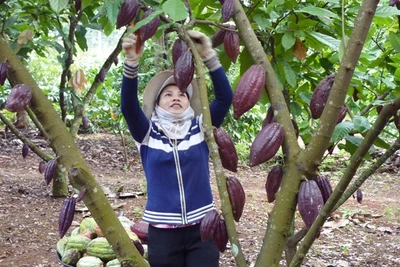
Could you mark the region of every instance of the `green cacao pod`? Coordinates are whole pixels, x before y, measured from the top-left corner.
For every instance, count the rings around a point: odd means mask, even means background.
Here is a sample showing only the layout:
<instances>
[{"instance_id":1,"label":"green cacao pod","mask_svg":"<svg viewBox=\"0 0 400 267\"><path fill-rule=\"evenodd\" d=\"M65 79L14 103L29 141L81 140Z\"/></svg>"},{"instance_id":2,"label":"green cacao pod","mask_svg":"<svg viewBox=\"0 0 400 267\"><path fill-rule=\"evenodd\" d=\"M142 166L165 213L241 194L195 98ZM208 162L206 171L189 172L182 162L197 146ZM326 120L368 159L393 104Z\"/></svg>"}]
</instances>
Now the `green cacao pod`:
<instances>
[{"instance_id":1,"label":"green cacao pod","mask_svg":"<svg viewBox=\"0 0 400 267\"><path fill-rule=\"evenodd\" d=\"M235 176L231 176L226 179L227 186L227 190L229 195L229 198L231 203L234 220L238 223L243 212L244 207L246 198L244 190L240 182Z\"/></svg>"},{"instance_id":2,"label":"green cacao pod","mask_svg":"<svg viewBox=\"0 0 400 267\"><path fill-rule=\"evenodd\" d=\"M311 113L313 119L317 119L320 118L326 104L331 89L334 82L335 77L336 76L332 74L327 77L321 81L320 82L317 86L313 93L310 103L310 107Z\"/></svg>"},{"instance_id":3,"label":"green cacao pod","mask_svg":"<svg viewBox=\"0 0 400 267\"><path fill-rule=\"evenodd\" d=\"M62 257L62 262L69 265L74 265L77 263L81 256L81 254L79 251L79 250L73 248L71 249L66 249Z\"/></svg>"},{"instance_id":4,"label":"green cacao pod","mask_svg":"<svg viewBox=\"0 0 400 267\"><path fill-rule=\"evenodd\" d=\"M259 64L255 65L252 65L243 75L240 79L237 85L233 95L233 101L232 103L234 111L234 117L237 121L244 113L252 108L258 101L262 93L262 91L265 87L265 83L266 79L265 72L264 68Z\"/></svg>"},{"instance_id":5,"label":"green cacao pod","mask_svg":"<svg viewBox=\"0 0 400 267\"><path fill-rule=\"evenodd\" d=\"M86 249L88 255L97 257L106 262L112 260L116 258L116 256L111 246L105 237L97 237L89 242Z\"/></svg>"},{"instance_id":6,"label":"green cacao pod","mask_svg":"<svg viewBox=\"0 0 400 267\"><path fill-rule=\"evenodd\" d=\"M265 186L267 197L268 202L271 203L275 200L275 196L279 189L282 180L283 174L283 170L282 168L279 164L278 166L274 166L268 174Z\"/></svg>"},{"instance_id":7,"label":"green cacao pod","mask_svg":"<svg viewBox=\"0 0 400 267\"><path fill-rule=\"evenodd\" d=\"M92 256L85 256L81 258L80 258L76 265L76 267L102 267L104 266L103 262L100 258Z\"/></svg>"},{"instance_id":8,"label":"green cacao pod","mask_svg":"<svg viewBox=\"0 0 400 267\"><path fill-rule=\"evenodd\" d=\"M214 128L213 132L215 139L216 142L218 146L219 153L223 167L233 172L237 172L238 161L238 157L236 149L234 143L232 139L229 135L224 129L220 127L221 128Z\"/></svg>"},{"instance_id":9,"label":"green cacao pod","mask_svg":"<svg viewBox=\"0 0 400 267\"><path fill-rule=\"evenodd\" d=\"M301 216L305 224L307 229L309 229L318 215L324 204L323 198L320 190L317 184L314 180L309 180L307 181L303 181L300 185L298 196L298 209Z\"/></svg>"},{"instance_id":10,"label":"green cacao pod","mask_svg":"<svg viewBox=\"0 0 400 267\"><path fill-rule=\"evenodd\" d=\"M267 125L263 128L261 130L257 135L251 146L250 151L250 160L249 164L251 168L252 167L258 165L267 161L273 157L276 153L283 142L284 136L284 132L282 127L278 123L274 122Z\"/></svg>"},{"instance_id":11,"label":"green cacao pod","mask_svg":"<svg viewBox=\"0 0 400 267\"><path fill-rule=\"evenodd\" d=\"M81 235L73 235L75 236L70 236L66 244L66 249L72 249L72 248L76 249L80 252L82 253L85 252L87 246L91 240L91 239L85 236Z\"/></svg>"},{"instance_id":12,"label":"green cacao pod","mask_svg":"<svg viewBox=\"0 0 400 267\"><path fill-rule=\"evenodd\" d=\"M122 27L122 26L129 25L136 15L139 7L138 2L137 0L125 0L122 4L119 10L117 17L116 28L118 29Z\"/></svg>"},{"instance_id":13,"label":"green cacao pod","mask_svg":"<svg viewBox=\"0 0 400 267\"><path fill-rule=\"evenodd\" d=\"M214 233L218 226L219 221L219 217L220 217L218 213L215 209L208 211L204 217L202 219L200 223L200 232L201 240L204 242L213 238Z\"/></svg>"}]
</instances>

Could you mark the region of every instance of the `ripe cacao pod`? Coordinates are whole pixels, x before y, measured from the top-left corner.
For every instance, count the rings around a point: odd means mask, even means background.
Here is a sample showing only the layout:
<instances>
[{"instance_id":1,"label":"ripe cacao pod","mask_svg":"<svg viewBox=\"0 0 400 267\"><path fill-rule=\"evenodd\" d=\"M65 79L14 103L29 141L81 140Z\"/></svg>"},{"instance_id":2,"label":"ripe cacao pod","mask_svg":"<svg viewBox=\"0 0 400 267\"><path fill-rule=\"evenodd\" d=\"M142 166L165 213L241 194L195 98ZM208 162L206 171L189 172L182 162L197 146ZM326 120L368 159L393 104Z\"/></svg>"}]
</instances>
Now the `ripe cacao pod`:
<instances>
[{"instance_id":1,"label":"ripe cacao pod","mask_svg":"<svg viewBox=\"0 0 400 267\"><path fill-rule=\"evenodd\" d=\"M243 114L252 108L258 101L262 93L262 91L265 87L265 83L266 77L264 68L259 64L255 65L252 65L243 75L239 80L233 95L233 99L232 103L234 111L234 117L237 121Z\"/></svg>"},{"instance_id":2,"label":"ripe cacao pod","mask_svg":"<svg viewBox=\"0 0 400 267\"><path fill-rule=\"evenodd\" d=\"M122 4L119 10L117 17L116 28L118 29L122 27L122 26L129 25L136 15L139 7L138 2L137 0L125 0Z\"/></svg>"},{"instance_id":3,"label":"ripe cacao pod","mask_svg":"<svg viewBox=\"0 0 400 267\"><path fill-rule=\"evenodd\" d=\"M246 198L244 190L240 182L236 177L232 176L228 177L226 181L227 185L227 189L232 208L233 216L235 221L238 223L243 212L245 202Z\"/></svg>"},{"instance_id":4,"label":"ripe cacao pod","mask_svg":"<svg viewBox=\"0 0 400 267\"><path fill-rule=\"evenodd\" d=\"M227 30L220 28L215 32L215 33L212 38L212 45L214 48L220 45L224 42L224 38Z\"/></svg>"},{"instance_id":5,"label":"ripe cacao pod","mask_svg":"<svg viewBox=\"0 0 400 267\"><path fill-rule=\"evenodd\" d=\"M101 68L99 75L99 80L100 82L104 82L106 75L106 70L103 68Z\"/></svg>"},{"instance_id":6,"label":"ripe cacao pod","mask_svg":"<svg viewBox=\"0 0 400 267\"><path fill-rule=\"evenodd\" d=\"M313 93L310 103L310 107L311 113L313 119L317 119L320 118L326 104L331 89L334 82L335 76L336 75L331 74L320 82L317 86Z\"/></svg>"},{"instance_id":7,"label":"ripe cacao pod","mask_svg":"<svg viewBox=\"0 0 400 267\"><path fill-rule=\"evenodd\" d=\"M268 174L265 186L267 197L268 202L271 203L275 200L275 196L278 191L281 184L282 179L283 175L283 170L282 168L279 164L278 166L274 166Z\"/></svg>"},{"instance_id":8,"label":"ripe cacao pod","mask_svg":"<svg viewBox=\"0 0 400 267\"><path fill-rule=\"evenodd\" d=\"M347 111L347 107L343 106L341 110L338 118L337 123L339 123L343 121L346 115Z\"/></svg>"},{"instance_id":9,"label":"ripe cacao pod","mask_svg":"<svg viewBox=\"0 0 400 267\"><path fill-rule=\"evenodd\" d=\"M307 181L303 181L300 185L298 196L298 209L301 216L305 224L307 229L309 229L318 215L324 204L323 198L320 190L317 184L314 180L309 180Z\"/></svg>"},{"instance_id":10,"label":"ripe cacao pod","mask_svg":"<svg viewBox=\"0 0 400 267\"><path fill-rule=\"evenodd\" d=\"M321 192L323 199L324 203L326 203L326 202L332 193L332 188L328 178L324 176L317 176L315 179L316 182Z\"/></svg>"},{"instance_id":11,"label":"ripe cacao pod","mask_svg":"<svg viewBox=\"0 0 400 267\"><path fill-rule=\"evenodd\" d=\"M77 202L81 201L84 197L86 193L87 189L85 188L83 188L79 193L76 198L76 202Z\"/></svg>"},{"instance_id":12,"label":"ripe cacao pod","mask_svg":"<svg viewBox=\"0 0 400 267\"><path fill-rule=\"evenodd\" d=\"M218 224L220 219L219 215L217 211L213 209L213 210L208 211L201 221L200 224L200 232L201 240L204 242L213 238L215 232L218 227Z\"/></svg>"},{"instance_id":13,"label":"ripe cacao pod","mask_svg":"<svg viewBox=\"0 0 400 267\"><path fill-rule=\"evenodd\" d=\"M65 235L72 223L74 216L75 209L76 203L76 199L70 196L69 196L64 200L59 216L59 238L61 238Z\"/></svg>"},{"instance_id":14,"label":"ripe cacao pod","mask_svg":"<svg viewBox=\"0 0 400 267\"><path fill-rule=\"evenodd\" d=\"M135 223L130 227L131 231L135 233L143 243L146 243L148 238L148 229L149 225L148 223L143 221L140 221Z\"/></svg>"},{"instance_id":15,"label":"ripe cacao pod","mask_svg":"<svg viewBox=\"0 0 400 267\"><path fill-rule=\"evenodd\" d=\"M17 84L12 88L10 93L8 97L7 98L5 107L8 111L12 112L16 112L24 110L26 106L30 104L32 96L31 88L28 86L24 84Z\"/></svg>"},{"instance_id":16,"label":"ripe cacao pod","mask_svg":"<svg viewBox=\"0 0 400 267\"><path fill-rule=\"evenodd\" d=\"M47 185L49 185L51 181L54 177L56 175L57 167L58 163L57 160L53 159L49 161L48 161L46 165L46 170L45 168L44 176L46 184Z\"/></svg>"},{"instance_id":17,"label":"ripe cacao pod","mask_svg":"<svg viewBox=\"0 0 400 267\"><path fill-rule=\"evenodd\" d=\"M194 74L194 65L193 56L190 50L188 50L182 54L177 61L173 73L175 82L178 87L182 92L186 92L186 90L188 86L191 82L193 78Z\"/></svg>"},{"instance_id":18,"label":"ripe cacao pod","mask_svg":"<svg viewBox=\"0 0 400 267\"><path fill-rule=\"evenodd\" d=\"M219 219L218 224L215 231L213 236L213 240L220 252L222 253L226 250L226 246L229 239L226 227L225 222L223 219Z\"/></svg>"},{"instance_id":19,"label":"ripe cacao pod","mask_svg":"<svg viewBox=\"0 0 400 267\"><path fill-rule=\"evenodd\" d=\"M144 248L142 244L139 240L134 240L133 242L135 246L139 253L143 256L144 254Z\"/></svg>"},{"instance_id":20,"label":"ripe cacao pod","mask_svg":"<svg viewBox=\"0 0 400 267\"><path fill-rule=\"evenodd\" d=\"M172 49L172 55L173 65L176 66L176 63L177 61L184 52L188 51L188 48L186 44L183 40L179 39L177 39L174 43Z\"/></svg>"},{"instance_id":21,"label":"ripe cacao pod","mask_svg":"<svg viewBox=\"0 0 400 267\"><path fill-rule=\"evenodd\" d=\"M4 85L6 78L7 78L9 65L7 62L8 61L4 61L6 62L0 63L0 85Z\"/></svg>"},{"instance_id":22,"label":"ripe cacao pod","mask_svg":"<svg viewBox=\"0 0 400 267\"><path fill-rule=\"evenodd\" d=\"M237 172L238 161L238 157L236 149L232 139L231 138L227 132L222 128L214 128L213 132L214 134L215 140L218 146L219 153L223 167L233 172Z\"/></svg>"},{"instance_id":23,"label":"ripe cacao pod","mask_svg":"<svg viewBox=\"0 0 400 267\"><path fill-rule=\"evenodd\" d=\"M361 204L363 199L362 189L361 191L361 189L357 189L357 194L356 198L358 203Z\"/></svg>"},{"instance_id":24,"label":"ripe cacao pod","mask_svg":"<svg viewBox=\"0 0 400 267\"><path fill-rule=\"evenodd\" d=\"M272 107L271 105L268 109L267 114L263 122L262 127L264 127L268 124L273 123L271 122L275 122L274 116L274 112Z\"/></svg>"},{"instance_id":25,"label":"ripe cacao pod","mask_svg":"<svg viewBox=\"0 0 400 267\"><path fill-rule=\"evenodd\" d=\"M22 155L24 159L25 159L28 154L30 149L28 144L26 143L24 143L22 149Z\"/></svg>"},{"instance_id":26,"label":"ripe cacao pod","mask_svg":"<svg viewBox=\"0 0 400 267\"><path fill-rule=\"evenodd\" d=\"M75 11L77 12L81 10L82 2L81 0L75 0Z\"/></svg>"},{"instance_id":27,"label":"ripe cacao pod","mask_svg":"<svg viewBox=\"0 0 400 267\"><path fill-rule=\"evenodd\" d=\"M222 11L221 9L222 17L223 21L226 22L233 16L234 12L234 0L225 0L222 6Z\"/></svg>"},{"instance_id":28,"label":"ripe cacao pod","mask_svg":"<svg viewBox=\"0 0 400 267\"><path fill-rule=\"evenodd\" d=\"M89 126L89 120L87 116L84 116L82 119L82 125L83 129L87 129Z\"/></svg>"},{"instance_id":29,"label":"ripe cacao pod","mask_svg":"<svg viewBox=\"0 0 400 267\"><path fill-rule=\"evenodd\" d=\"M224 48L225 52L230 60L234 63L235 63L239 54L240 46L240 39L238 34L234 31L226 31L223 42L224 44Z\"/></svg>"},{"instance_id":30,"label":"ripe cacao pod","mask_svg":"<svg viewBox=\"0 0 400 267\"><path fill-rule=\"evenodd\" d=\"M267 161L273 157L276 153L283 142L284 137L284 133L283 129L280 124L274 122L267 125L263 128L261 130L257 135L255 139L252 144L250 151L250 167L258 165Z\"/></svg>"},{"instance_id":31,"label":"ripe cacao pod","mask_svg":"<svg viewBox=\"0 0 400 267\"><path fill-rule=\"evenodd\" d=\"M45 161L41 161L39 164L39 168L38 168L40 173L43 174L46 168L46 162Z\"/></svg>"},{"instance_id":32,"label":"ripe cacao pod","mask_svg":"<svg viewBox=\"0 0 400 267\"><path fill-rule=\"evenodd\" d=\"M155 16L150 22L146 24L141 27L139 32L140 36L139 38L142 45L146 40L147 40L153 36L156 32L158 28L160 21L160 20L159 16ZM150 14L154 12L154 9L150 8L151 9L146 10L143 15L142 20L148 17Z\"/></svg>"}]
</instances>

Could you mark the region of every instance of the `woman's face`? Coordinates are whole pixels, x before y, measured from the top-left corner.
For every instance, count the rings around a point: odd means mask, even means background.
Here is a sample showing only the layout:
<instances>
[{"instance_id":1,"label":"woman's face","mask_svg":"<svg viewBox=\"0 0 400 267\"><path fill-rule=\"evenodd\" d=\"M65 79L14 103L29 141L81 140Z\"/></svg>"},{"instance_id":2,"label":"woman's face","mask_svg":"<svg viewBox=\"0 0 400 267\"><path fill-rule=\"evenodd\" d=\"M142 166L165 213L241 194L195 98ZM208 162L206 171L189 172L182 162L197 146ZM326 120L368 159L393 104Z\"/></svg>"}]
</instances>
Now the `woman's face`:
<instances>
[{"instance_id":1,"label":"woman's face","mask_svg":"<svg viewBox=\"0 0 400 267\"><path fill-rule=\"evenodd\" d=\"M169 85L163 89L159 97L159 101L158 105L165 110L170 112L174 114L180 114L186 110L190 105L190 103L188 97L186 93L182 93L179 88L175 85Z\"/></svg>"}]
</instances>

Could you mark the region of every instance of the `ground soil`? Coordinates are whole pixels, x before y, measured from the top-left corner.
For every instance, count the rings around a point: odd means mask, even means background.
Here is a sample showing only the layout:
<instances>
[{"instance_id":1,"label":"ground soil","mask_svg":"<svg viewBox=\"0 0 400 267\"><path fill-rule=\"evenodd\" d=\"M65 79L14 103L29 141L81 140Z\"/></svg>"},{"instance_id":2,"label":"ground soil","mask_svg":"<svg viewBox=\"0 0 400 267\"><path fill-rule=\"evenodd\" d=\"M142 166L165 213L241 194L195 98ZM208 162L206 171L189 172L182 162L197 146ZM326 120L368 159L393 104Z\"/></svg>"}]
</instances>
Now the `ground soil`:
<instances>
[{"instance_id":1,"label":"ground soil","mask_svg":"<svg viewBox=\"0 0 400 267\"><path fill-rule=\"evenodd\" d=\"M400 199L399 156L392 158L375 173L362 187L363 197L362 204L357 203L356 199L350 198L339 210L335 211L325 224L319 237L310 249L303 266L400 266ZM57 261L55 247L58 237L58 216L64 198L53 198L51 186L45 186L43 175L38 172L39 157L31 152L24 160L21 155L22 144L13 134L0 132L0 266L62 266ZM127 157L130 168L126 169L125 152L121 136L102 135L80 135L77 142L86 160L98 182L103 188L116 212L123 211L124 215L135 221L140 220L146 200L144 176L136 150L128 141ZM269 166L249 168L241 165L237 174L246 192L246 203L243 215L237 226L241 245L249 266L253 265L261 248L269 213L272 209L273 203L267 203L264 186ZM321 171L330 178L334 188L349 158L341 154L331 156L332 161ZM24 132L37 145L47 152L51 153L44 140L32 130ZM78 203L73 223L78 224L83 217L90 216L83 203ZM221 267L235 266L230 249L221 255ZM212 176L212 186L218 206L218 196L215 178ZM296 231L304 225L298 213L296 213ZM127 194L132 193L136 197L117 198L117 191Z\"/></svg>"}]
</instances>

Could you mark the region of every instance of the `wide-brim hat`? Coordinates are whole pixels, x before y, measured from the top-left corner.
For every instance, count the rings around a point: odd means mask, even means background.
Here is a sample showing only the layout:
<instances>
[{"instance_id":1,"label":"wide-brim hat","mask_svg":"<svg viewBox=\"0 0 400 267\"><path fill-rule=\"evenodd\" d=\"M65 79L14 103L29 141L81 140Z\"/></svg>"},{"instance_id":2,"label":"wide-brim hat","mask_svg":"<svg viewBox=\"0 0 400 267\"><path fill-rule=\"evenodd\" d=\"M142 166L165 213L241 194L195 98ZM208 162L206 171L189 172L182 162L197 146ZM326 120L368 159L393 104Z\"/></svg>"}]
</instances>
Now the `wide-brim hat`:
<instances>
[{"instance_id":1,"label":"wide-brim hat","mask_svg":"<svg viewBox=\"0 0 400 267\"><path fill-rule=\"evenodd\" d=\"M159 73L154 76L150 81L145 88L143 96L143 110L147 118L150 119L155 107L157 98L162 89L171 84L172 83L166 82L173 74L173 70L167 70ZM191 83L192 91L190 98L190 104L194 111L196 116L201 114L201 105L199 96L199 92L198 85L196 79L193 79Z\"/></svg>"}]
</instances>

